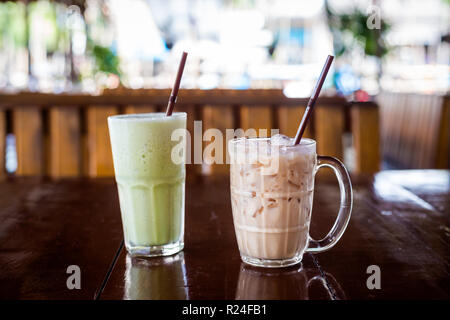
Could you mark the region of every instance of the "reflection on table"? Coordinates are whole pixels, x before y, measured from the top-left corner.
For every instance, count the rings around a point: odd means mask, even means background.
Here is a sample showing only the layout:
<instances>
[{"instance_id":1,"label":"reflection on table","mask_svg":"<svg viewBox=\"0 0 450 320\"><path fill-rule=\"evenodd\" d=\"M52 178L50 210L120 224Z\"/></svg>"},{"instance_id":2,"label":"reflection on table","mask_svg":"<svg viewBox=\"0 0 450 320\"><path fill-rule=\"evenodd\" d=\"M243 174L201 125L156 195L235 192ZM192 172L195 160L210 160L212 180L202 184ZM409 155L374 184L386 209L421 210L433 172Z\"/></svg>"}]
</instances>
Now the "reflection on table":
<instances>
[{"instance_id":1,"label":"reflection on table","mask_svg":"<svg viewBox=\"0 0 450 320\"><path fill-rule=\"evenodd\" d=\"M242 262L236 292L236 300L289 300L296 299L303 300L328 298L329 299L343 299L345 296L340 286L331 274L322 272L315 268L303 268L302 264L290 268L274 269L267 269L251 267ZM327 285L327 280L332 281L334 286L337 290L330 291Z\"/></svg>"},{"instance_id":2,"label":"reflection on table","mask_svg":"<svg viewBox=\"0 0 450 320\"><path fill-rule=\"evenodd\" d=\"M126 267L125 288L124 299L135 300L173 299L180 300L189 299L187 287L186 272L184 255L182 252L174 256L148 259L134 258L127 254L126 261Z\"/></svg>"}]
</instances>

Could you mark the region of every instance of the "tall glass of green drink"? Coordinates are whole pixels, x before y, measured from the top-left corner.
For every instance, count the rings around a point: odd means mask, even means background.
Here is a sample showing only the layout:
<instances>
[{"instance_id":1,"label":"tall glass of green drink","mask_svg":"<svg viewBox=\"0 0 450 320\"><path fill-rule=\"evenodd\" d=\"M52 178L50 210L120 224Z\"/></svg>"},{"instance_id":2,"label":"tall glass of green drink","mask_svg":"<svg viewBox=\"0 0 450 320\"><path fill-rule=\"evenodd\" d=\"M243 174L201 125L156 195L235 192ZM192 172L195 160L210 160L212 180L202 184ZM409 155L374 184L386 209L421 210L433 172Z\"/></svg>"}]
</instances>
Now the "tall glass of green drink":
<instances>
[{"instance_id":1,"label":"tall glass of green drink","mask_svg":"<svg viewBox=\"0 0 450 320\"><path fill-rule=\"evenodd\" d=\"M177 112L168 117L163 113L134 114L113 116L108 118L108 123L112 149L115 174L118 190L125 243L128 252L133 256L164 256L174 254L182 250L184 245L184 222L185 162L184 157L178 157L176 161L172 157L174 146L185 155L185 140L177 141L172 141L172 133L178 129L186 129L186 113Z\"/></svg>"}]
</instances>

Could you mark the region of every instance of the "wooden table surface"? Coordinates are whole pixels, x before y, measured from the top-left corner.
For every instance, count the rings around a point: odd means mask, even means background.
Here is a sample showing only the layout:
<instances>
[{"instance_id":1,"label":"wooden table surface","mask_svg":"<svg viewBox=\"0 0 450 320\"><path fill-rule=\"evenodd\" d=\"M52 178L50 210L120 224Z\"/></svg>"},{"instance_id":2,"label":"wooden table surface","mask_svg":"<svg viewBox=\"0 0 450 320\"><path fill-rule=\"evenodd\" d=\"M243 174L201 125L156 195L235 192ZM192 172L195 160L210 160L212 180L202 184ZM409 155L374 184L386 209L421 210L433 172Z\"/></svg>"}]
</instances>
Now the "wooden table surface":
<instances>
[{"instance_id":1,"label":"wooden table surface","mask_svg":"<svg viewBox=\"0 0 450 320\"><path fill-rule=\"evenodd\" d=\"M185 250L175 256L144 260L130 258L123 247L123 237L116 186L113 179L70 179L54 181L31 178L14 178L0 183L0 299L282 299L450 299L450 171L412 170L407 171L384 171L369 179L353 177L354 203L352 217L346 232L338 244L329 251L316 255L306 254L301 265L283 269L262 269L245 266L240 260L233 228L228 177L193 178L188 180L186 188L186 215ZM336 182L318 178L316 184L311 229L312 237L319 238L327 233L337 214L339 194ZM78 265L81 270L81 289L69 290L66 285L67 269L71 265ZM378 265L381 273L381 289L368 290L366 283L368 277L367 268L371 265Z\"/></svg>"}]
</instances>

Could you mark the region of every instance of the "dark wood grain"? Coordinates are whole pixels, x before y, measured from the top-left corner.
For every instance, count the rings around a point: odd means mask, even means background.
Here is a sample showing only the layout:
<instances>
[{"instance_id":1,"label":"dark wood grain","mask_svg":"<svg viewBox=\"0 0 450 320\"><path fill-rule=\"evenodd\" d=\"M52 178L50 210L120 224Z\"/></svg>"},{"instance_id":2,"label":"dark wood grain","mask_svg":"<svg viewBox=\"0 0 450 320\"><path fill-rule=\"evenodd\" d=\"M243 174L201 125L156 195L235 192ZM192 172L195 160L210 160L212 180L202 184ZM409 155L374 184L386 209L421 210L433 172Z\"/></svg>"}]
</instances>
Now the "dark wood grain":
<instances>
[{"instance_id":1,"label":"dark wood grain","mask_svg":"<svg viewBox=\"0 0 450 320\"><path fill-rule=\"evenodd\" d=\"M328 271L342 287L348 299L448 299L450 295L450 278L449 269L450 255L449 244L450 208L449 204L450 176L449 171L420 170L422 171L391 171L378 173L370 184L354 185L354 204L352 218L345 234L339 243L332 249L317 256L320 266ZM369 276L366 271L369 265L378 265L381 270L381 290L367 290L366 281ZM328 188L326 199L320 196L317 200L319 206L328 212L335 210L330 204L338 200L338 195Z\"/></svg>"},{"instance_id":2,"label":"dark wood grain","mask_svg":"<svg viewBox=\"0 0 450 320\"><path fill-rule=\"evenodd\" d=\"M395 171L379 173L373 180L354 177L354 187L355 203L352 220L341 242L328 252L316 255L306 254L300 271L295 268L268 270L246 267L240 261L234 236L228 192L227 180L213 182L206 180L201 183L192 183L187 191L186 228L186 248L181 258L177 258L170 270L174 273L164 276L176 280L159 292L168 296L155 296L152 288L161 284L161 277L155 277L154 268L131 263L132 259L124 251L118 260L111 277L101 297L105 299L171 298L210 299L374 299L449 298L449 252L448 233L450 174L445 171ZM326 179L319 178L317 182L311 230L311 234L318 238L325 235L333 223L337 210L339 197L337 184ZM380 265L382 285L381 290L369 290L365 284L369 275L365 272L370 265ZM308 288L304 288L305 279L314 279ZM129 274L139 273L141 278L133 279ZM440 210L429 209L434 206Z\"/></svg>"},{"instance_id":3,"label":"dark wood grain","mask_svg":"<svg viewBox=\"0 0 450 320\"><path fill-rule=\"evenodd\" d=\"M62 180L58 182L45 181L37 179L21 178L0 183L0 299L93 299L95 294L122 239L120 215L116 188L112 179L82 180ZM81 290L68 290L66 284L67 276L66 270L69 265L78 265L81 270Z\"/></svg>"},{"instance_id":4,"label":"dark wood grain","mask_svg":"<svg viewBox=\"0 0 450 320\"><path fill-rule=\"evenodd\" d=\"M146 260L131 258L124 249L118 260L107 284L101 295L102 299L224 299L245 298L249 299L278 298L294 299L308 296L307 288L297 288L295 281L303 283L307 277L321 276L316 266L311 255L307 255L303 263L303 269L299 266L283 270L268 270L253 268L245 269L241 262L235 238L232 222L228 179L203 179L192 180L188 185L186 197L186 233L185 250L178 256ZM247 287L239 283L253 281L253 277L264 279L262 286L270 286L277 292L281 292L282 296L266 296L258 289L259 285ZM312 289L314 298L330 299L331 295L327 287L317 281ZM272 280L275 272L279 273L278 277L283 279L280 283ZM284 288L285 283L292 281L289 288Z\"/></svg>"},{"instance_id":5,"label":"dark wood grain","mask_svg":"<svg viewBox=\"0 0 450 320\"><path fill-rule=\"evenodd\" d=\"M93 298L97 291L101 299L418 299L450 299L449 251L450 215L450 171L420 170L414 171L383 171L371 178L353 176L354 194L354 209L348 229L338 244L328 252L315 255L305 254L302 265L279 270L254 268L244 265L240 259L233 229L228 177L188 177L186 189L186 246L183 252L171 257L148 259L133 259L121 250L103 289L102 284L122 239L122 230L115 184L112 179L83 179L63 180L56 182L23 178L0 182L0 298L7 299ZM337 213L339 196L337 184L325 176L317 178L311 226L311 236L319 238L327 233ZM82 290L67 290L66 285L66 267L72 264L80 265L82 272ZM368 290L366 268L371 265L378 265L381 270L381 290Z\"/></svg>"}]
</instances>

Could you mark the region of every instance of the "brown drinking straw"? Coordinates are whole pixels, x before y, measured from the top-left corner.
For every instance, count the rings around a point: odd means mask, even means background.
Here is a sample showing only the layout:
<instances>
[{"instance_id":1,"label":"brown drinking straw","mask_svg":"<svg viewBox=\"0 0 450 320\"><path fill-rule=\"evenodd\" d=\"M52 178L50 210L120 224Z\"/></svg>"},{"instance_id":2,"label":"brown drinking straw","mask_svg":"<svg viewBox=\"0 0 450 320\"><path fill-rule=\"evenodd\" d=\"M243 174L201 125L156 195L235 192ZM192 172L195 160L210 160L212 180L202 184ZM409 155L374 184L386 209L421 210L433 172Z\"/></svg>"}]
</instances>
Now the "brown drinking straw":
<instances>
[{"instance_id":1,"label":"brown drinking straw","mask_svg":"<svg viewBox=\"0 0 450 320\"><path fill-rule=\"evenodd\" d=\"M305 111L303 117L301 121L295 138L294 145L300 144L301 139L306 128L307 123L312 113L315 104L327 75L328 71L335 56L328 55L324 66L322 70L317 83L309 100Z\"/></svg>"},{"instance_id":2,"label":"brown drinking straw","mask_svg":"<svg viewBox=\"0 0 450 320\"><path fill-rule=\"evenodd\" d=\"M166 116L171 116L173 111L174 106L176 102L180 84L186 61L187 57L187 52L183 52L179 65L177 74L174 85L171 92L168 103L166 111Z\"/></svg>"}]
</instances>

